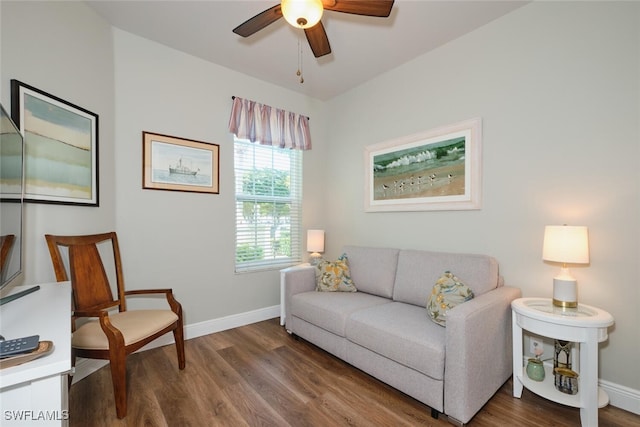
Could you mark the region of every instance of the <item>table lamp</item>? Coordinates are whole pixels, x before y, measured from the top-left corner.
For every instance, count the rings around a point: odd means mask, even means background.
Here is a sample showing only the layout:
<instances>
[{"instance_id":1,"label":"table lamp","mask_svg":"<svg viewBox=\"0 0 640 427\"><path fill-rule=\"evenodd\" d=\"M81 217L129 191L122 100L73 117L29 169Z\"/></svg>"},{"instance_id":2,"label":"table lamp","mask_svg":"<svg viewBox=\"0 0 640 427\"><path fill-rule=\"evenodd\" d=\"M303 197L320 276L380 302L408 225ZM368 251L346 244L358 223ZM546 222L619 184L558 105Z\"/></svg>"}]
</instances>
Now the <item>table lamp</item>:
<instances>
[{"instance_id":1,"label":"table lamp","mask_svg":"<svg viewBox=\"0 0 640 427\"><path fill-rule=\"evenodd\" d=\"M571 274L566 264L589 264L588 230L586 226L571 226L563 225L561 226L545 226L543 249L543 260L554 262L559 262L563 264L560 274L553 278L553 305L565 308L572 308L577 307L577 289L576 280Z\"/></svg>"},{"instance_id":2,"label":"table lamp","mask_svg":"<svg viewBox=\"0 0 640 427\"><path fill-rule=\"evenodd\" d=\"M311 252L310 257L310 265L317 265L321 258L320 252L324 252L324 238L325 230L320 230L311 229L307 231L307 251Z\"/></svg>"}]
</instances>

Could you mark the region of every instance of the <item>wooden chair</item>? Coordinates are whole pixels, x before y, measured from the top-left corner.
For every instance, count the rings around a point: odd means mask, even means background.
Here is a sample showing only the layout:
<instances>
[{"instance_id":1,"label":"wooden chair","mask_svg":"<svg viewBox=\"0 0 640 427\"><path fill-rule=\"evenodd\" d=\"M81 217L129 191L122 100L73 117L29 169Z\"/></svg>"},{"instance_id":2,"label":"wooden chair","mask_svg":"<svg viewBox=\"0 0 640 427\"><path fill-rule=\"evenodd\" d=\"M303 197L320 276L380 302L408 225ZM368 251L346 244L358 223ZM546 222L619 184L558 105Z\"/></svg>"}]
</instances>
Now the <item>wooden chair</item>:
<instances>
[{"instance_id":1,"label":"wooden chair","mask_svg":"<svg viewBox=\"0 0 640 427\"><path fill-rule=\"evenodd\" d=\"M148 343L172 330L175 341L179 368L184 370L185 362L182 307L175 299L170 289L131 290L125 291L120 254L116 232L109 232L101 234L78 236L63 236L45 235L57 281L65 281L70 280L72 285L74 309L72 315L72 359L75 367L75 357L80 357L109 360L113 385L117 416L121 418L125 417L127 410L126 357ZM127 310L125 301L128 295L165 294L170 310ZM118 298L114 300L111 288L99 250L105 244L112 246ZM68 247L69 276L66 270L60 249L60 247ZM83 324L76 325L77 318L94 318Z\"/></svg>"},{"instance_id":2,"label":"wooden chair","mask_svg":"<svg viewBox=\"0 0 640 427\"><path fill-rule=\"evenodd\" d=\"M15 235L10 234L6 235L0 236L0 279L2 279L3 274L5 267L5 263L8 259L8 256L12 248L15 239Z\"/></svg>"}]
</instances>

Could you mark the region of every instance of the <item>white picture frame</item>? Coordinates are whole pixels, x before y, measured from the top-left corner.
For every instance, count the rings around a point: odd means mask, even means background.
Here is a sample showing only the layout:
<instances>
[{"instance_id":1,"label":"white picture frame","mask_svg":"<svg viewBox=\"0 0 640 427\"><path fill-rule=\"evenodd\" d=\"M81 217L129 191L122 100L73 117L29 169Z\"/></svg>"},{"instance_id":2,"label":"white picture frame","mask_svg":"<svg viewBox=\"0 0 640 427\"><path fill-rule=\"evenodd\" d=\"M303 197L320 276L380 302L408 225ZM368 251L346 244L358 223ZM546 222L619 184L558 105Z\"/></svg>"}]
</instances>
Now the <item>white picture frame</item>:
<instances>
[{"instance_id":1,"label":"white picture frame","mask_svg":"<svg viewBox=\"0 0 640 427\"><path fill-rule=\"evenodd\" d=\"M364 208L366 212L428 211L443 210L481 210L482 177L482 130L480 117L468 120L407 136L367 146L364 154L365 168L365 193Z\"/></svg>"}]
</instances>

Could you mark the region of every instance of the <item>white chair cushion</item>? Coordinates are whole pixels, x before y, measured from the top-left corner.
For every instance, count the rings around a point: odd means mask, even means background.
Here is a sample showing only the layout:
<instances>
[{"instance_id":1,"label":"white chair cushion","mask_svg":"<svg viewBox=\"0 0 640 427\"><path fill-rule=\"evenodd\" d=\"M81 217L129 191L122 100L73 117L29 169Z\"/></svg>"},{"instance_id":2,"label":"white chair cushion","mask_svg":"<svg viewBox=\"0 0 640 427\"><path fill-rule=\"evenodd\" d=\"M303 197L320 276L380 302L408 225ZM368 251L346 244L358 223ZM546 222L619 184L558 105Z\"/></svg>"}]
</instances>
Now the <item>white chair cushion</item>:
<instances>
[{"instance_id":1,"label":"white chair cushion","mask_svg":"<svg viewBox=\"0 0 640 427\"><path fill-rule=\"evenodd\" d=\"M167 327L178 319L178 316L170 310L134 310L110 314L109 318L113 326L121 331L126 345L132 344L148 337ZM109 348L108 340L102 329L97 319L88 322L77 329L72 336L72 347L83 349L101 350Z\"/></svg>"}]
</instances>

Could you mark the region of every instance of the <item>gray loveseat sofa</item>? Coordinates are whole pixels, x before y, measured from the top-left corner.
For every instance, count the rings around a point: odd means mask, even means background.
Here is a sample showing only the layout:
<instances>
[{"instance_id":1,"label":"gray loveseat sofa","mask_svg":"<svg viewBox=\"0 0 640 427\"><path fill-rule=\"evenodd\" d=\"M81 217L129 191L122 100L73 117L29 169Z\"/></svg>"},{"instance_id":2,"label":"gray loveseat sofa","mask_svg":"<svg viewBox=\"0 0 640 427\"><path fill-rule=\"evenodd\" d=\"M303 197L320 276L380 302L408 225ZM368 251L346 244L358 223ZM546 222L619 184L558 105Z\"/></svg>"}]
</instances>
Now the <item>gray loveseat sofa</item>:
<instances>
[{"instance_id":1,"label":"gray loveseat sofa","mask_svg":"<svg viewBox=\"0 0 640 427\"><path fill-rule=\"evenodd\" d=\"M511 320L510 302L522 295L518 288L504 286L495 258L480 255L348 246L344 250L357 292L316 292L315 267L286 269L282 272L284 287L284 314L288 331L314 344L432 408L432 415L446 414L451 423L466 424L508 379L512 370ZM473 290L476 298L452 308L447 314L445 327L434 323L427 313L426 306L434 284L444 271L450 271Z\"/></svg>"}]
</instances>

